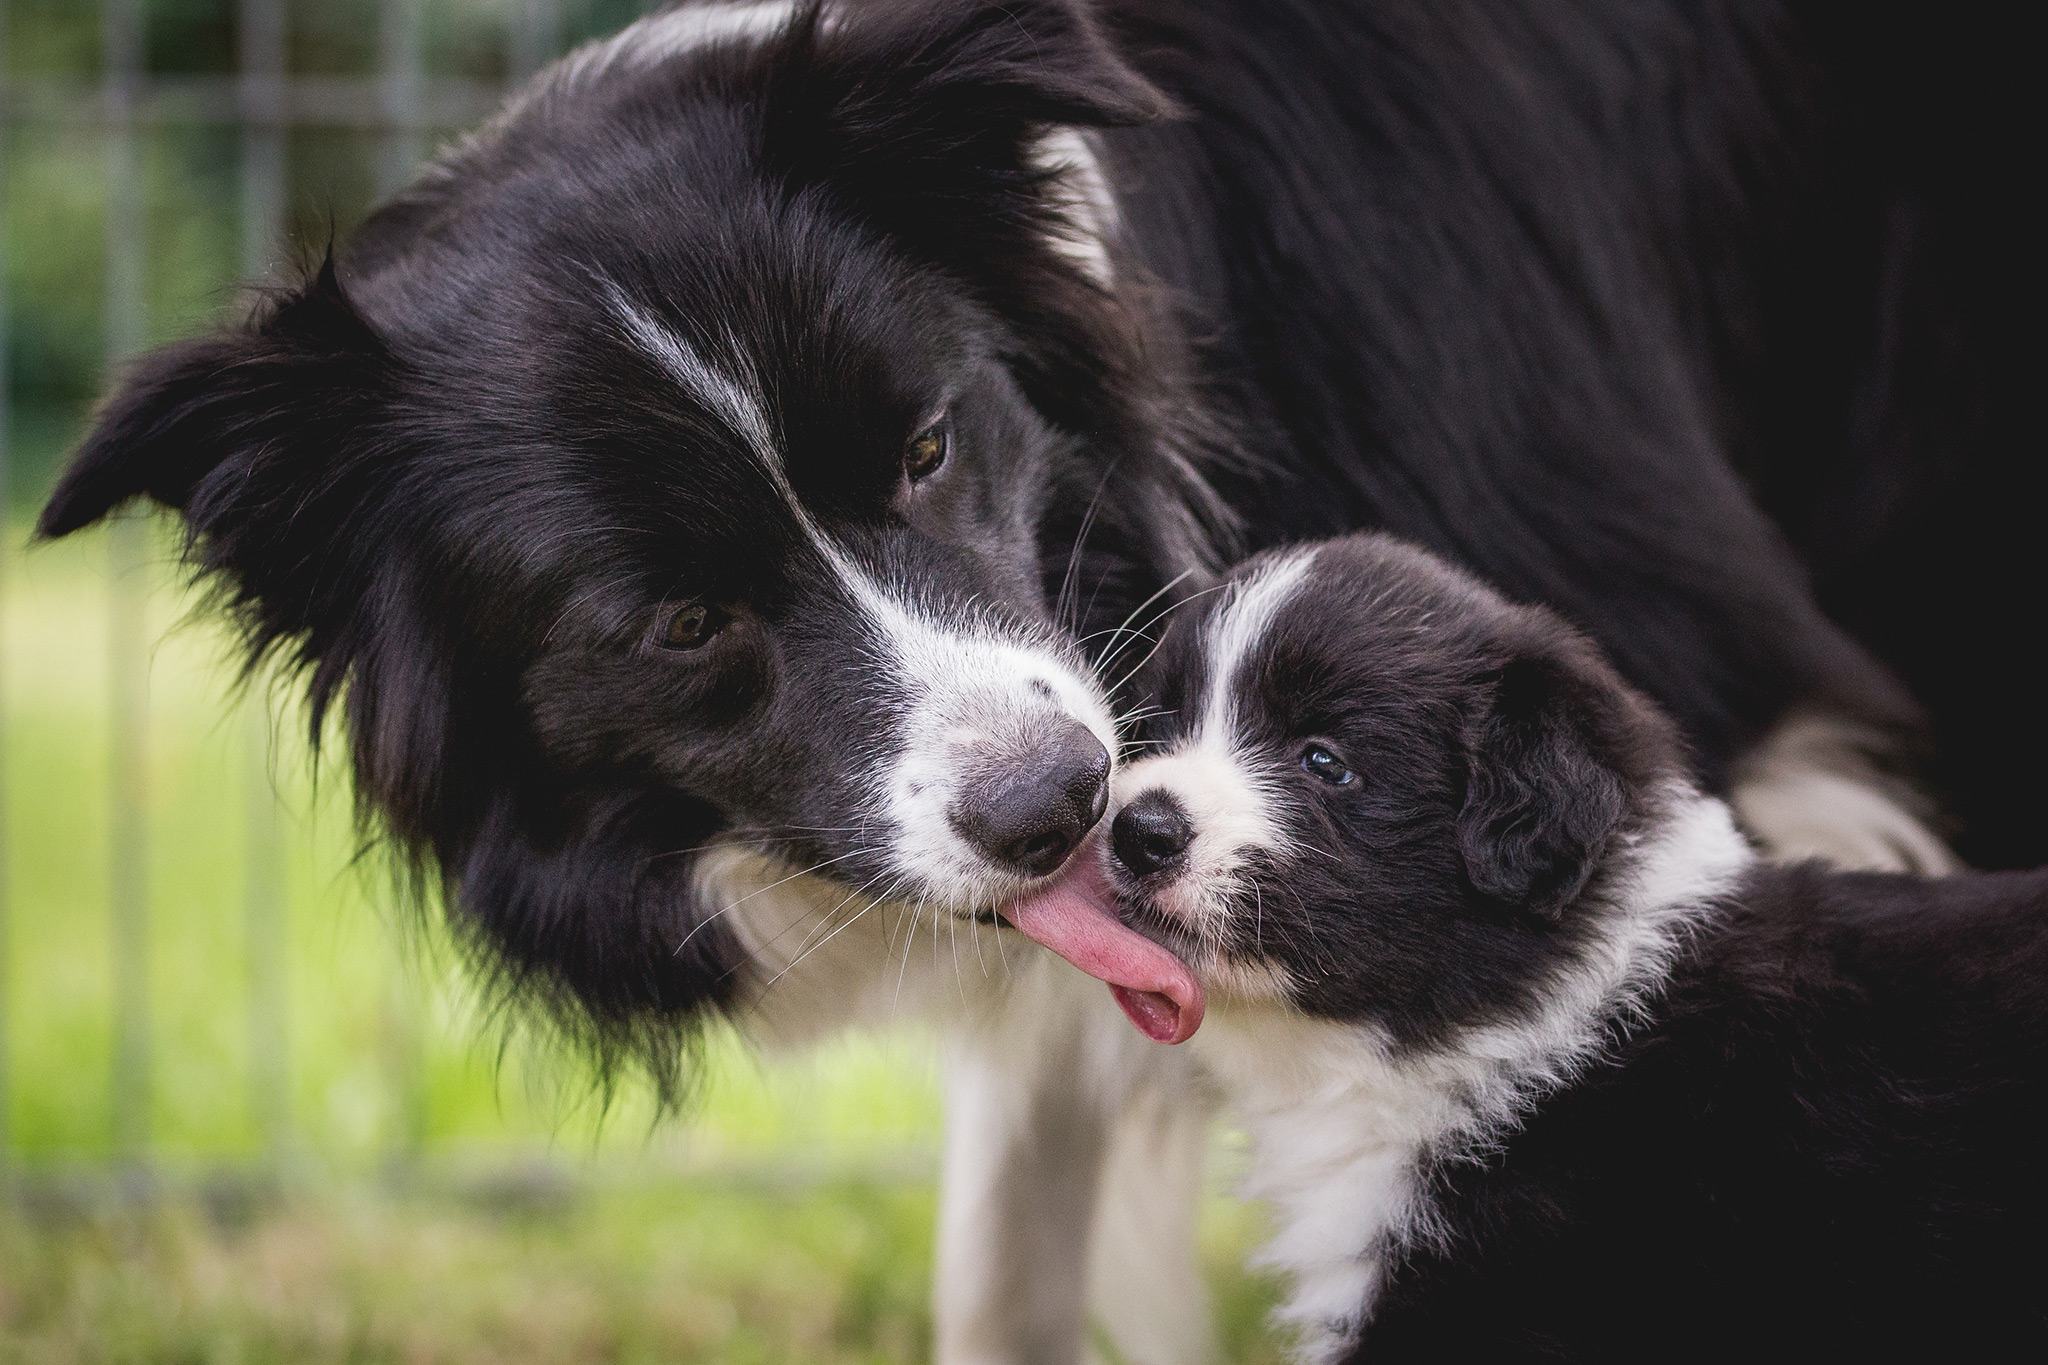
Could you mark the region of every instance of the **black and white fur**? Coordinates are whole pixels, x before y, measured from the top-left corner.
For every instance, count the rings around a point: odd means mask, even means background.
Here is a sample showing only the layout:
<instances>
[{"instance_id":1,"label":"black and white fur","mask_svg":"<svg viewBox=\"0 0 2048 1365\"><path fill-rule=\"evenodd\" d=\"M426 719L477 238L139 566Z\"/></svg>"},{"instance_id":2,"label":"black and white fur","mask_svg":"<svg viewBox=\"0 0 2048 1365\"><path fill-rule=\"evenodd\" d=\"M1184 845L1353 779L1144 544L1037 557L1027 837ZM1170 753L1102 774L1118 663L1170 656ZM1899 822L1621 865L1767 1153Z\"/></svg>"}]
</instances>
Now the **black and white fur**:
<instances>
[{"instance_id":1,"label":"black and white fur","mask_svg":"<svg viewBox=\"0 0 2048 1365\"><path fill-rule=\"evenodd\" d=\"M1210 1013L1194 1044L1251 1135L1248 1188L1276 1210L1267 1263L1285 1272L1301 1360L1644 1360L1973 1358L2024 1355L2048 1345L2048 1259L2035 1232L2048 1207L2040 1143L2048 1112L2048 872L1933 880L1759 863L1722 802L1697 790L1672 727L1552 613L1513 605L1465 574L1387 537L1356 537L1257 557L1175 625L1161 652L1153 752L1121 772L1111 871L1125 922L1175 950L1210 987Z\"/></svg>"},{"instance_id":2,"label":"black and white fur","mask_svg":"<svg viewBox=\"0 0 2048 1365\"><path fill-rule=\"evenodd\" d=\"M569 57L375 215L332 263L237 325L145 357L117 389L42 516L43 534L66 535L143 495L173 509L251 650L299 669L316 715L340 709L364 808L444 895L484 969L614 1057L638 1053L674 1086L691 1029L718 1012L791 1040L926 1003L959 1011L938 1317L942 1358L1064 1360L1078 1352L1091 1225L1100 1265L1157 1272L1103 1300L1131 1360L1192 1360L1206 1349L1186 1220L1201 1142L1156 1137L1194 1081L1184 1060L1136 1045L1095 989L998 930L993 911L1041 880L981 848L1008 774L1072 763L1080 823L1097 754L1114 750L1112 686L1137 658L1155 594L1246 549L1365 525L1395 528L1572 617L1685 726L1708 783L1734 792L1774 846L1902 867L1947 862L1886 765L1920 729L1912 700L1818 609L1800 555L1817 527L1852 555L1897 534L1883 563L1945 574L1986 541L1900 532L1914 471L1933 458L1976 498L1968 404L1887 329L1893 277L1869 264L1894 245L1907 281L1978 260L1979 201L1928 179L1888 112L1862 105L1870 53L1929 50L1922 27L1842 31L1781 3L1333 4L1325 0L831 0L828 5L688 4ZM1985 146L1965 80L1871 84L1911 94L1913 139ZM1980 314L1935 292L1965 362L1988 342ZM725 627L688 652L660 646L691 618ZM938 428L951 447L929 474L909 453ZM1835 572L1846 605L1869 604L1859 576ZM1966 647L1928 656L1967 673ZM1131 1209L1093 1214L1105 1188Z\"/></svg>"}]
</instances>

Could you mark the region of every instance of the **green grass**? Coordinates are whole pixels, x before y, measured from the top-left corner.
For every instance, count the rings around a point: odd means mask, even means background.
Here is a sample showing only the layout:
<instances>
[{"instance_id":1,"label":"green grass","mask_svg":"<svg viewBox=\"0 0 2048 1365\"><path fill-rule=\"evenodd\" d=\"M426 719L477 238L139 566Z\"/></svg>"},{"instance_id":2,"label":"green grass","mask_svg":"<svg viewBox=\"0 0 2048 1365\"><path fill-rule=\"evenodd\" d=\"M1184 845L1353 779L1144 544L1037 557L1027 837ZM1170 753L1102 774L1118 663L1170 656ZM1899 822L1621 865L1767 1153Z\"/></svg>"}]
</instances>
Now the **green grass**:
<instances>
[{"instance_id":1,"label":"green grass","mask_svg":"<svg viewBox=\"0 0 2048 1365\"><path fill-rule=\"evenodd\" d=\"M839 1182L793 1193L722 1180L568 1187L553 1198L510 1200L334 1191L295 1198L253 1216L222 1219L198 1199L169 1202L143 1215L20 1218L0 1235L8 1265L0 1361L475 1362L907 1362L928 1356L931 1196L927 1188Z\"/></svg>"},{"instance_id":2,"label":"green grass","mask_svg":"<svg viewBox=\"0 0 2048 1365\"><path fill-rule=\"evenodd\" d=\"M925 1183L837 1181L791 1188L769 1180L701 1177L651 1181L643 1175L627 1183L599 1181L400 1194L336 1188L290 1198L250 1213L231 1200L190 1197L114 1215L47 1207L0 1224L0 1365L102 1362L406 1362L410 1365L577 1365L581 1362L717 1362L721 1365L848 1365L929 1359L932 1193ZM1264 1365L1281 1357L1261 1327L1271 1288L1238 1270L1247 1216L1217 1203L1204 1238L1229 1360Z\"/></svg>"},{"instance_id":3,"label":"green grass","mask_svg":"<svg viewBox=\"0 0 2048 1365\"><path fill-rule=\"evenodd\" d=\"M102 535L26 552L16 524L0 565L0 716L4 716L6 1038L10 1065L12 1199L0 1201L0 1362L894 1362L926 1359L939 1098L930 1043L913 1031L841 1040L810 1054L765 1062L726 1037L711 1045L698 1098L683 1119L657 1124L646 1095L630 1090L600 1119L576 1064L520 1042L504 1050L443 951L405 940L381 877L351 866L355 840L338 771L314 785L293 712L276 725L230 705L226 641L210 623L179 624L190 609L162 541L150 577L147 838L152 1095L146 1195L138 1197L111 1159L112 951L109 917L109 549ZM277 802L284 855L289 1146L270 1160L254 1115L246 876L251 815ZM1218 1197L1207 1210L1204 1241L1230 1360L1278 1359L1262 1325L1272 1287L1240 1269L1257 1224L1251 1213Z\"/></svg>"}]
</instances>

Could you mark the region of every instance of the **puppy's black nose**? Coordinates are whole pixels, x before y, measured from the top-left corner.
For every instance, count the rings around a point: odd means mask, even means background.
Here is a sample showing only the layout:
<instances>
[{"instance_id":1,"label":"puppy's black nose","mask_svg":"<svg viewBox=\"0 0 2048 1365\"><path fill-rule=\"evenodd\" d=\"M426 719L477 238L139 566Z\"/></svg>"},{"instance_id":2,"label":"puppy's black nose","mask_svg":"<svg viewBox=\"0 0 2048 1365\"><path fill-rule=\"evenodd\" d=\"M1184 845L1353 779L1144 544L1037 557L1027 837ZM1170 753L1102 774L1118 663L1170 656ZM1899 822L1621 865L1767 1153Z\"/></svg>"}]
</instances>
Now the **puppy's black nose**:
<instances>
[{"instance_id":1,"label":"puppy's black nose","mask_svg":"<svg viewBox=\"0 0 2048 1365\"><path fill-rule=\"evenodd\" d=\"M1194 838L1194 827L1179 805L1164 791L1154 790L1142 794L1122 809L1112 824L1111 841L1116 857L1134 874L1141 876L1162 870L1176 863Z\"/></svg>"},{"instance_id":2,"label":"puppy's black nose","mask_svg":"<svg viewBox=\"0 0 2048 1365\"><path fill-rule=\"evenodd\" d=\"M1106 807L1111 757L1087 726L1064 718L1057 729L1022 759L991 775L950 813L954 829L990 859L1030 876L1054 872L1101 818Z\"/></svg>"}]
</instances>

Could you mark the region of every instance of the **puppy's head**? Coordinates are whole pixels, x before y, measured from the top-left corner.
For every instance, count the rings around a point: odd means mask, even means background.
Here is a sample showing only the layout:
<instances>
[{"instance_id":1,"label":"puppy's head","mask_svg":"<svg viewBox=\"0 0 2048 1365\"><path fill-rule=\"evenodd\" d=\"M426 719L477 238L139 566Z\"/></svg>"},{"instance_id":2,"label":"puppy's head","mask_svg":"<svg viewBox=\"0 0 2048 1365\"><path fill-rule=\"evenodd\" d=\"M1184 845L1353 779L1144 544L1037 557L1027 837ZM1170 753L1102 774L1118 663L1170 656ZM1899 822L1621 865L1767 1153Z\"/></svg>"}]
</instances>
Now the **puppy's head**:
<instances>
[{"instance_id":1,"label":"puppy's head","mask_svg":"<svg viewBox=\"0 0 2048 1365\"><path fill-rule=\"evenodd\" d=\"M1248 563L1175 623L1151 670L1159 713L1148 755L1119 773L1108 869L1124 923L1174 951L1215 991L1240 997L1280 997L1314 1014L1372 1022L1403 1044L1512 1009L1583 941L1609 854L1653 813L1659 791L1680 769L1671 728L1623 684L1584 639L1546 611L1514 606L1471 578L1402 543L1369 535L1263 555Z\"/></svg>"},{"instance_id":2,"label":"puppy's head","mask_svg":"<svg viewBox=\"0 0 2048 1365\"><path fill-rule=\"evenodd\" d=\"M42 516L45 535L69 534L138 495L174 509L256 657L275 652L305 672L314 708L344 710L361 798L409 853L444 876L452 908L518 983L626 1033L723 1002L747 980L700 852L734 847L842 881L849 915L884 895L977 915L1045 879L1102 815L1114 741L1104 699L1074 639L1089 623L1073 604L1145 595L1197 538L1173 517L1201 488L1159 426L1133 319L1113 289L1113 206L1089 203L1089 130L1158 116L1162 98L1116 56L1081 5L1063 0L872 0L847 5L701 4L679 7L566 60L372 219L338 261L236 327L146 356L107 405ZM1096 560L1077 573L1068 554L1084 521Z\"/></svg>"}]
</instances>

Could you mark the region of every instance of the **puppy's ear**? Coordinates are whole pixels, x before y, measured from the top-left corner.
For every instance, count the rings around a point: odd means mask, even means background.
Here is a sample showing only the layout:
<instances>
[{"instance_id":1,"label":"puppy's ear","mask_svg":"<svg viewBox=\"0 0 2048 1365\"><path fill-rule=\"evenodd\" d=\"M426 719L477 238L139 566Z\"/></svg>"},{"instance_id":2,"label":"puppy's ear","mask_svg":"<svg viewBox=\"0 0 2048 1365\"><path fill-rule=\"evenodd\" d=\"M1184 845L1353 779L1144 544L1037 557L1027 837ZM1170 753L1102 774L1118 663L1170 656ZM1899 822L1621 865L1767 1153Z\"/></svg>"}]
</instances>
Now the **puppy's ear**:
<instances>
[{"instance_id":1,"label":"puppy's ear","mask_svg":"<svg viewBox=\"0 0 2048 1365\"><path fill-rule=\"evenodd\" d=\"M1501 668L1482 713L1471 722L1467 737L1467 790L1456 829L1470 883L1488 899L1554 919L1580 894L1628 814L1631 724L1631 699L1616 678L1575 639L1569 648L1516 655Z\"/></svg>"}]
</instances>

